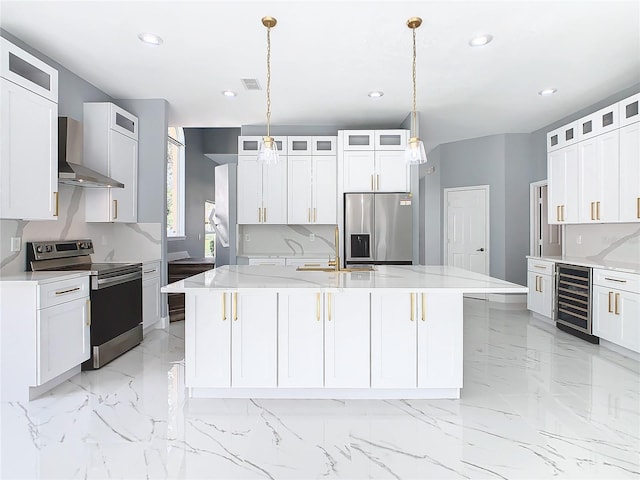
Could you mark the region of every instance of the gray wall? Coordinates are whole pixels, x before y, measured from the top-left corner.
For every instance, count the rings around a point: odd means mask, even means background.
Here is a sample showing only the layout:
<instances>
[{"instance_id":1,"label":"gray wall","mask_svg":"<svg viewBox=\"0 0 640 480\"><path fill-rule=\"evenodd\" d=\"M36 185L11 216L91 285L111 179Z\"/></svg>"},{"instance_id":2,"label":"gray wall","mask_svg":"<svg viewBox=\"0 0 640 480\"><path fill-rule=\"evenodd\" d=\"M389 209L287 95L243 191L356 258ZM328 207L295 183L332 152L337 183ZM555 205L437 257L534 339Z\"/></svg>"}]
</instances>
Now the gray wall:
<instances>
[{"instance_id":1,"label":"gray wall","mask_svg":"<svg viewBox=\"0 0 640 480\"><path fill-rule=\"evenodd\" d=\"M424 196L421 191L421 203L424 207L421 216L424 216L424 225L421 229L421 237L425 252L424 257L424 263L428 265L438 265L442 264L442 241L441 218L442 214L441 173L441 164L440 160L442 148L439 146L427 153L428 162L420 167L420 172L421 180L424 184Z\"/></svg>"},{"instance_id":2,"label":"gray wall","mask_svg":"<svg viewBox=\"0 0 640 480\"><path fill-rule=\"evenodd\" d=\"M238 126L237 128L203 128L201 129L203 137L203 152L209 154L238 154L238 137L240 134L241 130Z\"/></svg>"},{"instance_id":3,"label":"gray wall","mask_svg":"<svg viewBox=\"0 0 640 480\"><path fill-rule=\"evenodd\" d=\"M185 240L168 240L168 252L187 251L191 257L197 258L204 257L204 204L205 200L215 201L215 163L204 155L204 130L212 130L197 128L185 128Z\"/></svg>"},{"instance_id":4,"label":"gray wall","mask_svg":"<svg viewBox=\"0 0 640 480\"><path fill-rule=\"evenodd\" d=\"M441 145L440 172L441 188L463 187L467 186L490 185L490 207L489 211L490 221L490 275L503 279L510 280L506 278L505 235L505 135L495 135ZM441 219L440 229L442 233L444 224L445 219ZM443 196L441 202L445 200Z\"/></svg>"}]
</instances>

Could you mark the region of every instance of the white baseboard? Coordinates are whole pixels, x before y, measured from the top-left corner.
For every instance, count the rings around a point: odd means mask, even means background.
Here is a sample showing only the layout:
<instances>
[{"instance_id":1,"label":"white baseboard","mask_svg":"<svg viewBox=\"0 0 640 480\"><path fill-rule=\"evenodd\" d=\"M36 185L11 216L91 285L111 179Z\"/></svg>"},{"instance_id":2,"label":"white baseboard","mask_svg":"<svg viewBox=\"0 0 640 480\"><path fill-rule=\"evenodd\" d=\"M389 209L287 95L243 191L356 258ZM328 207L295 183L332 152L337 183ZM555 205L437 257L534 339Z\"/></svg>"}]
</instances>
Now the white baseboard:
<instances>
[{"instance_id":1,"label":"white baseboard","mask_svg":"<svg viewBox=\"0 0 640 480\"><path fill-rule=\"evenodd\" d=\"M552 319L543 315L541 315L535 312L531 312L533 317L547 324L551 325L555 327L555 321Z\"/></svg>"},{"instance_id":2,"label":"white baseboard","mask_svg":"<svg viewBox=\"0 0 640 480\"><path fill-rule=\"evenodd\" d=\"M600 344L601 346L620 354L627 357L640 362L640 353L633 351L619 345L613 343L606 340L600 339Z\"/></svg>"},{"instance_id":3,"label":"white baseboard","mask_svg":"<svg viewBox=\"0 0 640 480\"><path fill-rule=\"evenodd\" d=\"M521 294L487 294L487 300L500 303L519 304L527 304L527 293Z\"/></svg>"},{"instance_id":4,"label":"white baseboard","mask_svg":"<svg viewBox=\"0 0 640 480\"><path fill-rule=\"evenodd\" d=\"M74 367L41 385L33 387L29 387L29 399L30 401L38 397L72 377L80 373L81 373L81 365L76 365L78 366Z\"/></svg>"}]
</instances>

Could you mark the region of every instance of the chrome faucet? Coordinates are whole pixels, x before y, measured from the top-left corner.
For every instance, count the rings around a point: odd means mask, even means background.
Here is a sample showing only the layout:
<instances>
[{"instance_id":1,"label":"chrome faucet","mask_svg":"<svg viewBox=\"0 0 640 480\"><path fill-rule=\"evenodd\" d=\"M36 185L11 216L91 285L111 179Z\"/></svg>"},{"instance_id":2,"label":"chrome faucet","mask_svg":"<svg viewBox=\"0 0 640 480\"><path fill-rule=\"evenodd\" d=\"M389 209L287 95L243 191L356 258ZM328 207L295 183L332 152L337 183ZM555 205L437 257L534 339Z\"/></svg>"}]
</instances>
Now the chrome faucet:
<instances>
[{"instance_id":1,"label":"chrome faucet","mask_svg":"<svg viewBox=\"0 0 640 480\"><path fill-rule=\"evenodd\" d=\"M329 260L328 262L328 266L331 267L335 267L336 272L340 271L340 267L339 246L339 229L338 225L336 225L335 230L335 259L333 260Z\"/></svg>"}]
</instances>

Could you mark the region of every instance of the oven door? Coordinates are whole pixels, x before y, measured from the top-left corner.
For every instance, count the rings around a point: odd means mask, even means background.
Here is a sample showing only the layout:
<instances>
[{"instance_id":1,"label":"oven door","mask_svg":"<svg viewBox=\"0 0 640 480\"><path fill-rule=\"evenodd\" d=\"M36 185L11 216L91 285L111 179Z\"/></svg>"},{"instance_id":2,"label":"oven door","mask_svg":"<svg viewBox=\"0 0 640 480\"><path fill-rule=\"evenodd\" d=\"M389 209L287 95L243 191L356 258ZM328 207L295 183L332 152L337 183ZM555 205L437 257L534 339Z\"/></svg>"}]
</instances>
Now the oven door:
<instances>
[{"instance_id":1,"label":"oven door","mask_svg":"<svg viewBox=\"0 0 640 480\"><path fill-rule=\"evenodd\" d=\"M124 280L128 275L102 280L92 281L92 289L90 294L91 304L91 323L90 334L92 350L92 358L83 365L83 369L99 368L110 361L142 342L142 280L140 272ZM95 289L94 283L99 288Z\"/></svg>"}]
</instances>

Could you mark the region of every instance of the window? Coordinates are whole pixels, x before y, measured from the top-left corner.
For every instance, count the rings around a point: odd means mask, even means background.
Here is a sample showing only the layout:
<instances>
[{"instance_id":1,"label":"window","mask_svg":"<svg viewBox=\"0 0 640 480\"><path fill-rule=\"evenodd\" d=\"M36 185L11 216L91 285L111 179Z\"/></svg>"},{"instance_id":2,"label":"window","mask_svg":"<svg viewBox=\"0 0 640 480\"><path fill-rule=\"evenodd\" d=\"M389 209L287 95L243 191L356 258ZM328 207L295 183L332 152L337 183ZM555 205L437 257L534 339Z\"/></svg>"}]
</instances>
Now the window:
<instances>
[{"instance_id":1,"label":"window","mask_svg":"<svg viewBox=\"0 0 640 480\"><path fill-rule=\"evenodd\" d=\"M210 201L205 201L205 229L204 227L205 235L205 245L204 247L205 257L215 257L215 249L216 235L213 223L213 219L215 211L215 203Z\"/></svg>"},{"instance_id":2,"label":"window","mask_svg":"<svg viewBox=\"0 0 640 480\"><path fill-rule=\"evenodd\" d=\"M184 237L185 233L184 224L184 204L185 206L184 195L185 157L185 146L183 129L179 127L168 127L167 165L167 234L168 238Z\"/></svg>"}]
</instances>

